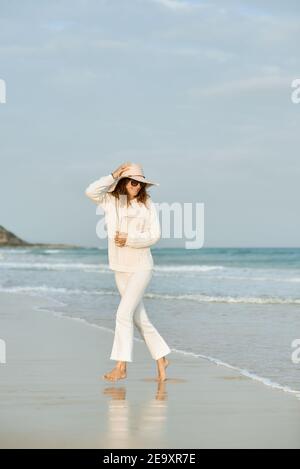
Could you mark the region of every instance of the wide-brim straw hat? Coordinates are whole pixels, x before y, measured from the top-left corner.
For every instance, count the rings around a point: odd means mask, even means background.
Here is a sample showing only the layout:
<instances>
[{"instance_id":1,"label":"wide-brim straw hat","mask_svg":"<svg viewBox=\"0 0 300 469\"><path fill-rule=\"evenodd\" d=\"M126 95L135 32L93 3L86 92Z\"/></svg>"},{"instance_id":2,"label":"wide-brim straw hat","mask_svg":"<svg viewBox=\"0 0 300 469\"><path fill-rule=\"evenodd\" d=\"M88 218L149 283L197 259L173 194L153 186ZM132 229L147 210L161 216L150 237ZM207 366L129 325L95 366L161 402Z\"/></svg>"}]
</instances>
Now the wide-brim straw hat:
<instances>
[{"instance_id":1,"label":"wide-brim straw hat","mask_svg":"<svg viewBox=\"0 0 300 469\"><path fill-rule=\"evenodd\" d=\"M154 182L147 179L145 177L142 166L139 164L132 163L126 170L127 171L122 172L122 175L115 180L111 186L109 186L108 192L112 192L116 187L119 181L124 178L130 178L146 184L148 187L155 186L159 186L159 183Z\"/></svg>"}]
</instances>

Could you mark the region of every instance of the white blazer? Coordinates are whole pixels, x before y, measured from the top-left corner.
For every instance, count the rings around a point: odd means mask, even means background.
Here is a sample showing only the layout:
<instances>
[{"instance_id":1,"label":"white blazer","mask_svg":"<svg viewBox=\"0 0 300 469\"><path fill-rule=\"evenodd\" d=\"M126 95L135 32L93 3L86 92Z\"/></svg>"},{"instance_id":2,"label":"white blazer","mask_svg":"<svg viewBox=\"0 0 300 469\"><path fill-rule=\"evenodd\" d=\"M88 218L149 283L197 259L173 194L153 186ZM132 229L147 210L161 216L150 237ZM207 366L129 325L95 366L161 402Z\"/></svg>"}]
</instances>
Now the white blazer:
<instances>
[{"instance_id":1,"label":"white blazer","mask_svg":"<svg viewBox=\"0 0 300 469\"><path fill-rule=\"evenodd\" d=\"M139 203L134 199L128 208L125 196L119 200L107 191L114 181L114 177L110 174L99 179L91 183L85 190L85 195L98 205L102 207L105 213L105 223L107 228L108 240L108 251L109 265L112 270L125 271L131 272L143 270L148 270L153 268L153 259L149 246L156 244L161 237L160 223L156 208L151 198L147 199L147 207L144 203ZM114 238L116 230L127 233L127 239L124 247L120 247L115 244Z\"/></svg>"}]
</instances>

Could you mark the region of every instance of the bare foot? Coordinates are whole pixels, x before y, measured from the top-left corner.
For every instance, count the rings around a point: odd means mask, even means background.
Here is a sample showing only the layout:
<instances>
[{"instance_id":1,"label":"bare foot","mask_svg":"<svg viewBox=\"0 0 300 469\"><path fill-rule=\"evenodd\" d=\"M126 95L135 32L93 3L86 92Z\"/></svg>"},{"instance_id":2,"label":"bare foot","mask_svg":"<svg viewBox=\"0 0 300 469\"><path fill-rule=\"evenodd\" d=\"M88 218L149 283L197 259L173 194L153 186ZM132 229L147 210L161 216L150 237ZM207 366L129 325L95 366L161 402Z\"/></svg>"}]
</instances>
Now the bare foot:
<instances>
[{"instance_id":1,"label":"bare foot","mask_svg":"<svg viewBox=\"0 0 300 469\"><path fill-rule=\"evenodd\" d=\"M158 381L165 381L166 379L166 375L165 370L167 367L169 363L169 362L166 357L162 357L161 359L157 360L158 372L157 382Z\"/></svg>"},{"instance_id":2,"label":"bare foot","mask_svg":"<svg viewBox=\"0 0 300 469\"><path fill-rule=\"evenodd\" d=\"M117 380L126 378L127 374L126 369L121 369L117 367L116 366L113 370L103 375L103 378L110 381L115 381Z\"/></svg>"}]
</instances>

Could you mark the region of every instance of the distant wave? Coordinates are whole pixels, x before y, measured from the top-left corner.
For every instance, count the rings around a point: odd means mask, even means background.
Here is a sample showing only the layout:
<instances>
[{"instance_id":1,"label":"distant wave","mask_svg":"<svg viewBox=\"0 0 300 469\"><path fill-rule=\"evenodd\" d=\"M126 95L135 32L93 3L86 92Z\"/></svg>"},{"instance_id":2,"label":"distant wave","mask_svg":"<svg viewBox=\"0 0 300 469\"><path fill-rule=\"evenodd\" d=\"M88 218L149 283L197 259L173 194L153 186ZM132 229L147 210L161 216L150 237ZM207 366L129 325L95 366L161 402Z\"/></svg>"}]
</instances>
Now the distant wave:
<instances>
[{"instance_id":1,"label":"distant wave","mask_svg":"<svg viewBox=\"0 0 300 469\"><path fill-rule=\"evenodd\" d=\"M274 277L252 277L251 275L247 276L242 276L232 275L228 274L228 275L219 276L215 276L213 277L214 279L223 280L228 280L249 281L257 281L278 282L289 282L293 283L296 282L300 282L300 278L298 277L285 277L285 278L273 276Z\"/></svg>"},{"instance_id":2,"label":"distant wave","mask_svg":"<svg viewBox=\"0 0 300 469\"><path fill-rule=\"evenodd\" d=\"M88 294L101 295L110 295L115 296L113 295L119 296L118 290L92 290L92 291L81 289L70 289L62 287L50 287L46 285L39 286L20 286L8 287L0 286L0 292L17 293L31 293L35 294L42 293L48 294L46 293L70 294L76 294L80 295L85 294L90 295Z\"/></svg>"},{"instance_id":3,"label":"distant wave","mask_svg":"<svg viewBox=\"0 0 300 469\"><path fill-rule=\"evenodd\" d=\"M295 275L291 277L282 277L282 271L278 277L279 272L275 270L274 274L257 276L258 269L245 268L239 267L226 267L222 265L160 265L154 264L154 275L170 277L174 274L202 274L201 278L205 278L205 272L209 278L227 281L236 280L234 281L269 282L300 283L300 277L297 275L299 271L290 272L289 275ZM76 271L112 274L113 272L107 263L99 263L65 262L28 262L11 262L3 261L3 254L0 252L0 269L24 270L66 271ZM59 250L47 250L53 253ZM222 271L222 274L218 274L218 272ZM241 275L238 274L240 270Z\"/></svg>"},{"instance_id":4,"label":"distant wave","mask_svg":"<svg viewBox=\"0 0 300 469\"><path fill-rule=\"evenodd\" d=\"M197 294L192 294L174 295L162 294L148 293L144 296L154 299L177 300L190 300L195 301L201 303L205 302L208 303L234 303L257 304L300 304L300 299L287 298L273 297L243 297L221 296L213 296Z\"/></svg>"},{"instance_id":5,"label":"distant wave","mask_svg":"<svg viewBox=\"0 0 300 469\"><path fill-rule=\"evenodd\" d=\"M204 272L217 270L221 270L225 269L225 267L220 265L198 265L192 264L194 265L155 265L155 266L154 270L160 272Z\"/></svg>"},{"instance_id":6,"label":"distant wave","mask_svg":"<svg viewBox=\"0 0 300 469\"><path fill-rule=\"evenodd\" d=\"M25 249L15 248L4 248L2 252L4 254L8 254L6 253L12 254L10 253L14 254L27 253L27 255L30 251L30 249Z\"/></svg>"},{"instance_id":7,"label":"distant wave","mask_svg":"<svg viewBox=\"0 0 300 469\"><path fill-rule=\"evenodd\" d=\"M87 264L80 262L62 262L58 263L40 262L33 261L31 262L0 262L0 269L33 270L58 270L62 271L77 270L97 272L112 272L108 264ZM221 265L154 265L154 272L161 273L187 273L208 272L225 269L225 267Z\"/></svg>"},{"instance_id":8,"label":"distant wave","mask_svg":"<svg viewBox=\"0 0 300 469\"><path fill-rule=\"evenodd\" d=\"M0 268L4 269L7 268L12 269L45 270L58 270L63 271L74 270L93 271L97 272L102 271L112 272L108 264L101 264L73 263L54 263L38 262L32 261L34 262L0 262ZM186 272L205 272L217 270L222 270L225 268L222 266L196 265L172 265L168 266L160 265L161 266L155 265L154 270L158 272L177 272L181 273Z\"/></svg>"},{"instance_id":9,"label":"distant wave","mask_svg":"<svg viewBox=\"0 0 300 469\"><path fill-rule=\"evenodd\" d=\"M200 303L208 303L247 304L300 304L300 299L273 297L243 297L221 296L212 296L200 294L189 294L175 295L151 293L145 293L144 298L159 300L194 301ZM50 287L46 285L41 286L30 286L0 287L0 292L22 293L45 294L50 293L80 295L102 295L119 296L118 290L100 290L70 289L62 287Z\"/></svg>"},{"instance_id":10,"label":"distant wave","mask_svg":"<svg viewBox=\"0 0 300 469\"><path fill-rule=\"evenodd\" d=\"M98 272L102 270L105 271L109 271L107 264L96 264L74 263L44 263L34 262L30 263L26 262L17 262L19 263L11 262L0 262L0 268L2 269L6 268L13 269L44 270L58 270L63 271L74 270L91 271Z\"/></svg>"},{"instance_id":11,"label":"distant wave","mask_svg":"<svg viewBox=\"0 0 300 469\"><path fill-rule=\"evenodd\" d=\"M0 269L25 270L53 270L66 271L75 270L99 272L112 272L108 264L101 264L73 263L56 263L38 262L35 261L31 262L0 262ZM154 271L159 272L164 272L168 273L177 272L181 273L186 272L204 272L223 269L225 267L219 266L210 266L202 265L204 266L193 265L171 266L159 266L155 265Z\"/></svg>"}]
</instances>

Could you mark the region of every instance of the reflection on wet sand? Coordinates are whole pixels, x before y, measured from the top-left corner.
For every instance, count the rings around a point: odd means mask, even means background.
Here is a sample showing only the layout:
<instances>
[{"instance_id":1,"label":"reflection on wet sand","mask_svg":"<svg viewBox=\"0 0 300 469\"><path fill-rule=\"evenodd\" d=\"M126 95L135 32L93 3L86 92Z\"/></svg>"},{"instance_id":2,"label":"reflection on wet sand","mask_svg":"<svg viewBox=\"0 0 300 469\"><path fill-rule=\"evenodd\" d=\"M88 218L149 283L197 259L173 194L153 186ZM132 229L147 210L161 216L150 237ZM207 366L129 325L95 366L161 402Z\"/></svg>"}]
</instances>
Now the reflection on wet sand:
<instances>
[{"instance_id":1,"label":"reflection on wet sand","mask_svg":"<svg viewBox=\"0 0 300 469\"><path fill-rule=\"evenodd\" d=\"M165 430L165 425L167 417L167 399L166 382L158 382L155 396L151 399L145 402L131 403L126 397L126 389L124 386L120 387L109 386L103 391L105 395L110 397L108 404L108 430L106 435L107 441L107 447L124 448L142 446L146 441L147 444L161 441Z\"/></svg>"},{"instance_id":2,"label":"reflection on wet sand","mask_svg":"<svg viewBox=\"0 0 300 469\"><path fill-rule=\"evenodd\" d=\"M108 430L107 435L109 446L116 446L125 447L127 446L130 432L129 426L130 422L130 412L129 403L126 399L126 387L109 387L104 389L104 394L112 398L109 400L108 409Z\"/></svg>"}]
</instances>

